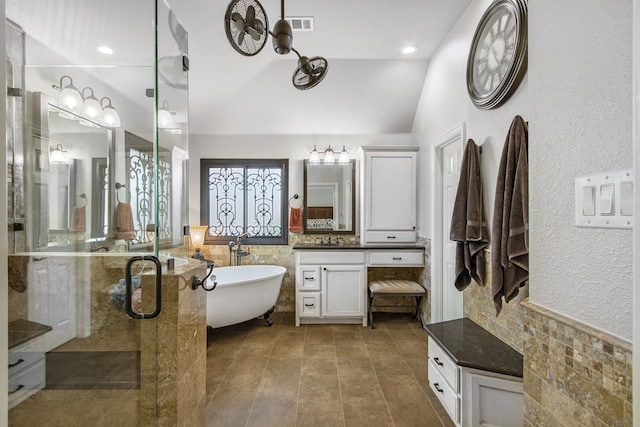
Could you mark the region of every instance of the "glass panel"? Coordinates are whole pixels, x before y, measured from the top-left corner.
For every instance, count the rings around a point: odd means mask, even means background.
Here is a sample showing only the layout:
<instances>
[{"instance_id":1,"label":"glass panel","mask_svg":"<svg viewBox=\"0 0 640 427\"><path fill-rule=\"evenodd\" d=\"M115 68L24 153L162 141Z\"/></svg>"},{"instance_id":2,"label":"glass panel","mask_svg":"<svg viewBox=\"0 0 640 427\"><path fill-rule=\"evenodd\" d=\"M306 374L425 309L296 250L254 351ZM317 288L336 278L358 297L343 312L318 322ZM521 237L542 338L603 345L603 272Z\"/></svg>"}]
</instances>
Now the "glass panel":
<instances>
[{"instance_id":1,"label":"glass panel","mask_svg":"<svg viewBox=\"0 0 640 427\"><path fill-rule=\"evenodd\" d=\"M186 55L186 34L164 2L148 0L68 0L61 2L38 0L7 0L7 87L13 88L7 101L8 123L7 139L9 186L9 268L11 277L9 291L9 359L16 365L9 367L9 425L40 425L47 419L81 425L155 425L158 371L155 320L131 320L125 312L125 264L132 254L178 258L178 263L188 259L182 231L186 222L187 140L187 84L182 55ZM140 261L133 264L132 303L145 313L153 311L155 296L152 280L156 268L152 262ZM174 124L158 132L156 107L166 101L170 108ZM103 54L97 48L106 45L114 52Z\"/></svg>"},{"instance_id":2,"label":"glass panel","mask_svg":"<svg viewBox=\"0 0 640 427\"><path fill-rule=\"evenodd\" d=\"M212 167L208 169L209 207L209 213L210 217L208 223L210 226L210 234L217 236L234 236L241 235L244 231L245 227L244 222L244 168L230 167L218 168Z\"/></svg>"},{"instance_id":3,"label":"glass panel","mask_svg":"<svg viewBox=\"0 0 640 427\"><path fill-rule=\"evenodd\" d=\"M283 212L282 211L282 170L279 168L248 167L246 172L247 204L247 226L246 231L253 237L278 237L282 236L282 229L281 224Z\"/></svg>"},{"instance_id":4,"label":"glass panel","mask_svg":"<svg viewBox=\"0 0 640 427\"><path fill-rule=\"evenodd\" d=\"M188 33L165 1L158 1L158 25L157 40L158 48L157 81L157 149L156 153L157 175L157 196L154 207L157 227L156 246L161 256L177 258L179 264L189 259L188 248L189 239L185 234L185 227L188 223L188 134Z\"/></svg>"}]
</instances>

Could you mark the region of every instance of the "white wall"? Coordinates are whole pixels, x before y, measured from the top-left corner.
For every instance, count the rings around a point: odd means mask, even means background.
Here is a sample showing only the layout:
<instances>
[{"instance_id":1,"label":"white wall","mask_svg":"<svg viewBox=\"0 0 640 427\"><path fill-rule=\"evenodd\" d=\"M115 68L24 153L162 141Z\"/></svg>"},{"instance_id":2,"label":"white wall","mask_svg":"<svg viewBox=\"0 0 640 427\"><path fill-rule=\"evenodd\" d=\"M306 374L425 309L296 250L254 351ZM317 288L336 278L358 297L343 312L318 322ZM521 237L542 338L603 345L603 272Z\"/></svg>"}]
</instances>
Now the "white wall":
<instances>
[{"instance_id":1,"label":"white wall","mask_svg":"<svg viewBox=\"0 0 640 427\"><path fill-rule=\"evenodd\" d=\"M487 218L491 218L498 165L506 135L514 115L521 115L525 120L529 120L528 92L526 75L516 91L504 105L499 108L487 111L476 108L472 103L468 95L466 85L466 66L469 49L476 26L487 7L491 4L492 0L476 0L468 8L443 42L430 62L419 106L415 118L413 132L414 143L420 145L419 186L419 235L423 237L431 237L433 183L434 179L432 163L435 152L431 144L464 121L466 125L466 137L470 138L483 147L482 158L482 172L485 189L485 210Z\"/></svg>"},{"instance_id":2,"label":"white wall","mask_svg":"<svg viewBox=\"0 0 640 427\"><path fill-rule=\"evenodd\" d=\"M631 167L632 152L631 137L631 0L618 1L614 7L605 2L535 0L529 3L529 59L528 74L513 96L501 107L486 112L475 108L467 96L465 78L467 54L476 25L492 0L477 0L472 3L431 60L414 126L413 139L421 148L421 183L433 182L431 169L432 143L461 122L466 122L466 135L483 146L482 161L486 214L491 219L498 164L507 131L514 115L519 114L530 123L530 301L624 339L630 339L632 330L632 253L631 230L578 229L574 224L574 178L578 175ZM420 234L430 238L432 185L420 185Z\"/></svg>"},{"instance_id":3,"label":"white wall","mask_svg":"<svg viewBox=\"0 0 640 427\"><path fill-rule=\"evenodd\" d=\"M289 158L289 197L295 194L303 195L303 160L307 158L315 143L318 151L324 151L330 144L334 151L338 152L345 146L352 159L356 159L358 148L362 145L409 145L411 138L409 134L378 135L347 135L343 136L327 135L190 135L189 148L189 221L191 225L200 225L200 158L229 159L274 158L272 159Z\"/></svg>"}]
</instances>

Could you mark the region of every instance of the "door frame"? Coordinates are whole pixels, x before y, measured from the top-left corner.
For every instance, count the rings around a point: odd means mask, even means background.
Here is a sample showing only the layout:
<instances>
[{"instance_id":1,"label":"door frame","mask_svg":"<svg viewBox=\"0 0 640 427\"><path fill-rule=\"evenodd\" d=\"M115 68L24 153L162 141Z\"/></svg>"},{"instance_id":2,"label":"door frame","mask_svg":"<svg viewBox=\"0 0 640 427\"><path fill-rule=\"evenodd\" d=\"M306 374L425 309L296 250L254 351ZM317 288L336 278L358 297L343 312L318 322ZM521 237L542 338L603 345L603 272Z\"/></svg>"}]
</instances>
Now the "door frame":
<instances>
[{"instance_id":1,"label":"door frame","mask_svg":"<svg viewBox=\"0 0 640 427\"><path fill-rule=\"evenodd\" d=\"M443 286L442 282L443 276L442 266L443 258L441 251L443 240L440 232L443 221L441 208L444 196L442 191L443 173L442 154L444 147L454 143L460 143L462 147L466 138L466 122L463 121L440 137L432 144L432 180L433 184L431 237L432 235L431 256L431 322L437 322L442 321L443 311L442 301L443 295Z\"/></svg>"}]
</instances>

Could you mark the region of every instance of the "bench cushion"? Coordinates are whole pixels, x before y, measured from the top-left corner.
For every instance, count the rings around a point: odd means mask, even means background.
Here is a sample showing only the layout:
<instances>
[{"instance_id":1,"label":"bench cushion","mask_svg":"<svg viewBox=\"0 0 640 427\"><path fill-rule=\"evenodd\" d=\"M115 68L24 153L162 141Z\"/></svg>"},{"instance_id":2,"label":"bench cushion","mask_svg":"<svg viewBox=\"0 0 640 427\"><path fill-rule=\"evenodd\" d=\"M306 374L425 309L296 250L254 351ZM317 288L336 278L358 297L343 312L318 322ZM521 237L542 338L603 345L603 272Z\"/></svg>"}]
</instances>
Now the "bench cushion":
<instances>
[{"instance_id":1,"label":"bench cushion","mask_svg":"<svg viewBox=\"0 0 640 427\"><path fill-rule=\"evenodd\" d=\"M377 281L371 281L368 285L370 291L374 294L410 294L421 295L425 293L425 289L421 285L416 282L408 280L381 280Z\"/></svg>"}]
</instances>

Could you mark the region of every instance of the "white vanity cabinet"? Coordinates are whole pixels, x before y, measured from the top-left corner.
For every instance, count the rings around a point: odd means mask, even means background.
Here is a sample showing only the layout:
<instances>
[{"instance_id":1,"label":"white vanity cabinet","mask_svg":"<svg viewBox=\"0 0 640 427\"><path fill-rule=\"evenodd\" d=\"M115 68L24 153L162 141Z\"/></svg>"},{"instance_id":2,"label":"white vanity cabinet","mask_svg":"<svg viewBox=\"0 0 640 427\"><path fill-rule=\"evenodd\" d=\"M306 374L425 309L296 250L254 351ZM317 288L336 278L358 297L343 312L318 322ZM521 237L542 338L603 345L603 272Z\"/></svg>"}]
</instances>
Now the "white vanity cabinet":
<instances>
[{"instance_id":1,"label":"white vanity cabinet","mask_svg":"<svg viewBox=\"0 0 640 427\"><path fill-rule=\"evenodd\" d=\"M364 251L354 250L343 251L339 250L314 250L312 251L297 251L296 256L296 327L303 323L361 323L365 327L367 322L366 301L366 278L365 255Z\"/></svg>"},{"instance_id":2,"label":"white vanity cabinet","mask_svg":"<svg viewBox=\"0 0 640 427\"><path fill-rule=\"evenodd\" d=\"M419 146L362 146L361 151L361 180L362 184L361 199L361 244L403 244L416 242L417 238L416 226L417 222L417 157Z\"/></svg>"},{"instance_id":3,"label":"white vanity cabinet","mask_svg":"<svg viewBox=\"0 0 640 427\"><path fill-rule=\"evenodd\" d=\"M9 350L8 359L8 376L9 380L8 395L8 407L12 408L38 391L44 388L46 375L45 366L45 341L44 336L41 336Z\"/></svg>"},{"instance_id":4,"label":"white vanity cabinet","mask_svg":"<svg viewBox=\"0 0 640 427\"><path fill-rule=\"evenodd\" d=\"M475 342L469 346L477 346L478 342L483 341L481 345L475 348L472 355L459 338L465 334L460 334L451 341L457 354L463 354L464 366L454 360L444 348L430 336L428 342L428 375L430 388L440 401L455 425L461 427L497 426L514 427L523 425L523 406L522 367L518 370L520 376L508 375L490 370L477 368L483 366L484 361L479 359L478 364L473 358L491 358L491 349L496 348L498 353L504 353L504 344L494 337L488 340L477 334L462 339ZM454 335L462 328L450 328ZM510 361L522 363L517 356ZM475 352L481 347L490 351ZM463 321L462 318L451 322ZM478 367L465 366L471 364Z\"/></svg>"}]
</instances>

